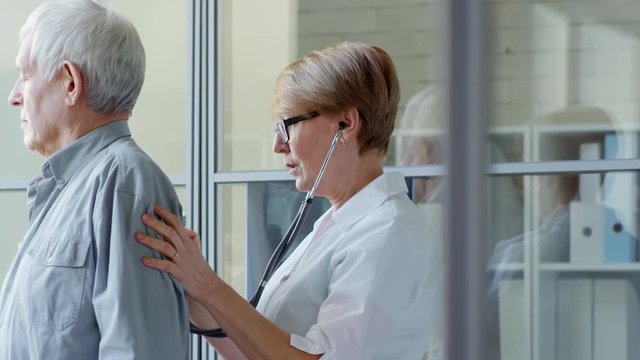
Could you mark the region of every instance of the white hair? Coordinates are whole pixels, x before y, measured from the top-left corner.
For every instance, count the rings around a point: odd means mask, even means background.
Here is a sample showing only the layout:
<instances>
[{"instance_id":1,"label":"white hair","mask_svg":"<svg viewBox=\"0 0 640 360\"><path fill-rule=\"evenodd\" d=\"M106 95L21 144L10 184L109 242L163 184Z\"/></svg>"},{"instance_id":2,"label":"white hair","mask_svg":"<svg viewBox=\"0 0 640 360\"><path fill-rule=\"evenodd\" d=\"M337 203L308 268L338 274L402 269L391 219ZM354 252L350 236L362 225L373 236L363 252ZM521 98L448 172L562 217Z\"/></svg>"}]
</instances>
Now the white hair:
<instances>
[{"instance_id":1,"label":"white hair","mask_svg":"<svg viewBox=\"0 0 640 360\"><path fill-rule=\"evenodd\" d=\"M20 44L30 42L29 63L35 65L36 71L52 81L61 69L63 61L67 60L78 66L85 82L84 93L87 105L95 111L105 114L113 114L121 112L131 112L136 102L144 80L145 66L145 53L139 36L134 26L128 19L109 8L90 0L50 0L41 5L30 14L20 33Z\"/></svg>"}]
</instances>

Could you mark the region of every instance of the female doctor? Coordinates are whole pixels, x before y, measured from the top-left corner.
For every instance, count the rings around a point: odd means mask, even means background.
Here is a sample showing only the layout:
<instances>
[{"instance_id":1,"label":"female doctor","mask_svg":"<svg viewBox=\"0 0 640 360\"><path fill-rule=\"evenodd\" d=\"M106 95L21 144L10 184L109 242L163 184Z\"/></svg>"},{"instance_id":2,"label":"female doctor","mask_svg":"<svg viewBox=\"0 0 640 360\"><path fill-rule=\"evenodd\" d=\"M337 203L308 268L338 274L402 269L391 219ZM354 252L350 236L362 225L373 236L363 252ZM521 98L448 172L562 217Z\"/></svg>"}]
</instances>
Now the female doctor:
<instances>
[{"instance_id":1,"label":"female doctor","mask_svg":"<svg viewBox=\"0 0 640 360\"><path fill-rule=\"evenodd\" d=\"M222 328L209 334L208 341L225 359L420 359L425 352L436 312L441 311L441 284L440 254L420 212L409 199L403 175L396 173L383 173L383 162L394 126L400 94L396 72L390 56L382 49L362 43L343 43L315 51L287 66L278 78L274 103L274 115L282 120L276 125L273 150L281 155L299 191L312 192L329 200L331 208L315 222L313 230L281 265L276 264L263 283L264 287L255 308L219 277L207 264L200 250L197 234L182 225L177 217L158 206L155 213L162 221L150 215L143 215L143 222L164 237L166 241L138 234L137 241L164 254L165 259L144 258L144 265L171 273L182 284L189 298L191 321L199 328Z\"/></svg>"}]
</instances>

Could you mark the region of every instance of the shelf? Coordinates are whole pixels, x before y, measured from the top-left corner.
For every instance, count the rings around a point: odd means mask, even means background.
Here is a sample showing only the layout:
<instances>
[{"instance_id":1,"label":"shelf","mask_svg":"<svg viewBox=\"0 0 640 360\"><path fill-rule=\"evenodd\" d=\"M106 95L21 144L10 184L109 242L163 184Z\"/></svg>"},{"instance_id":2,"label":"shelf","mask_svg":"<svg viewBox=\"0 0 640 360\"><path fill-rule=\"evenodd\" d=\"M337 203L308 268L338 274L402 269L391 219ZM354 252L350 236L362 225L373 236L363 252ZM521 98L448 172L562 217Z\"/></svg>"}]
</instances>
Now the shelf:
<instances>
[{"instance_id":1,"label":"shelf","mask_svg":"<svg viewBox=\"0 0 640 360\"><path fill-rule=\"evenodd\" d=\"M585 264L557 263L551 263L541 264L537 267L540 271L559 272L640 272L640 263L634 262L635 263L603 264L595 264L591 265Z\"/></svg>"},{"instance_id":2,"label":"shelf","mask_svg":"<svg viewBox=\"0 0 640 360\"><path fill-rule=\"evenodd\" d=\"M623 124L583 124L576 123L572 124L548 124L536 126L535 128L538 133L545 134L555 134L553 133L569 134L603 132L631 132L640 130L640 125L627 123Z\"/></svg>"},{"instance_id":3,"label":"shelf","mask_svg":"<svg viewBox=\"0 0 640 360\"><path fill-rule=\"evenodd\" d=\"M519 272L523 271L524 268L522 263L503 263L505 264L493 265L489 266L489 271L498 272Z\"/></svg>"},{"instance_id":4,"label":"shelf","mask_svg":"<svg viewBox=\"0 0 640 360\"><path fill-rule=\"evenodd\" d=\"M398 136L402 136L417 137L415 136L434 137L443 136L447 135L447 130L445 127L439 128L398 128L400 127L394 129L393 135ZM487 134L492 136L509 135L515 135L524 136L527 129L527 127L520 125L506 125L502 126L498 126L487 128Z\"/></svg>"}]
</instances>

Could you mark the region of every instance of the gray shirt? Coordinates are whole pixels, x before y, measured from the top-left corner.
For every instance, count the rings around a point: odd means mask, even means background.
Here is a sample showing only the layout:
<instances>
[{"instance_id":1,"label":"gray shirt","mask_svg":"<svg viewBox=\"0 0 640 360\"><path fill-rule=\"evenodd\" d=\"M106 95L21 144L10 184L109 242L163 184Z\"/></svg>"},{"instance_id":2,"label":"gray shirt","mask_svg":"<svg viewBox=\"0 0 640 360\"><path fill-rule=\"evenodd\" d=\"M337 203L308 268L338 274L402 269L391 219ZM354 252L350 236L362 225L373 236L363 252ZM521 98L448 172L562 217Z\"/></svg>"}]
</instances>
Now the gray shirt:
<instances>
[{"instance_id":1,"label":"gray shirt","mask_svg":"<svg viewBox=\"0 0 640 360\"><path fill-rule=\"evenodd\" d=\"M43 165L41 174L28 187L29 228L24 238L18 245L18 252L4 280L0 296L0 360L46 359L134 359L175 360L188 358L188 311L182 288L167 274L144 266L141 262L143 256L161 256L135 241L134 232L150 232L141 222L141 213L151 211L155 203L162 203L175 213L181 213L181 207L171 183L161 170L133 141L126 121L116 121L94 130L52 155Z\"/></svg>"}]
</instances>

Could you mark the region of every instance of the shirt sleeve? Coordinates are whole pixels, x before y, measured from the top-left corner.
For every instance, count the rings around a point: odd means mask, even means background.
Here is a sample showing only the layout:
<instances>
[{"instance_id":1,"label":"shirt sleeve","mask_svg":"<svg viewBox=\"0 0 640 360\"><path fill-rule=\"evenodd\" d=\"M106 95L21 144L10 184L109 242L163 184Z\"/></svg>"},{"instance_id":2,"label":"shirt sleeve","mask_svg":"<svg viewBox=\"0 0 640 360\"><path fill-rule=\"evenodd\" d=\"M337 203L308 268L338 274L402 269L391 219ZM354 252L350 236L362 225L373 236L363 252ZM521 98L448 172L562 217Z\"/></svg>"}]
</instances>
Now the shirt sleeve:
<instances>
[{"instance_id":1,"label":"shirt sleeve","mask_svg":"<svg viewBox=\"0 0 640 360\"><path fill-rule=\"evenodd\" d=\"M115 191L112 203L106 202L103 216L95 226L96 260L96 269L93 293L93 301L97 324L100 330L99 358L106 360L148 359L161 360L187 359L188 353L188 315L186 301L181 287L167 273L145 267L142 263L142 256L160 256L151 250L135 241L135 232L148 232L141 221L141 215L146 212L152 212L152 200L139 195L122 191ZM182 210L176 198L161 202L176 214ZM169 193L173 193L172 189L168 189Z\"/></svg>"},{"instance_id":2,"label":"shirt sleeve","mask_svg":"<svg viewBox=\"0 0 640 360\"><path fill-rule=\"evenodd\" d=\"M368 227L348 233L346 237L348 245L335 253L332 259L328 297L321 306L317 321L304 336L291 335L291 345L310 354L324 354L320 359L371 359L379 350L381 344L395 341L397 347L404 346L418 348L416 352L425 352L429 334L430 318L433 314L429 313L430 302L438 295L439 288L435 277L429 277L425 262L430 261L429 249L420 243L420 239L406 231L397 222ZM407 335L396 339L388 339L389 334L403 334Z\"/></svg>"}]
</instances>

